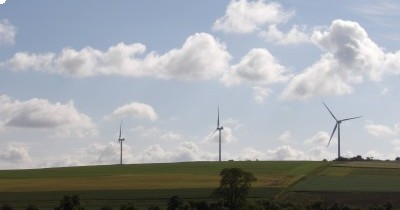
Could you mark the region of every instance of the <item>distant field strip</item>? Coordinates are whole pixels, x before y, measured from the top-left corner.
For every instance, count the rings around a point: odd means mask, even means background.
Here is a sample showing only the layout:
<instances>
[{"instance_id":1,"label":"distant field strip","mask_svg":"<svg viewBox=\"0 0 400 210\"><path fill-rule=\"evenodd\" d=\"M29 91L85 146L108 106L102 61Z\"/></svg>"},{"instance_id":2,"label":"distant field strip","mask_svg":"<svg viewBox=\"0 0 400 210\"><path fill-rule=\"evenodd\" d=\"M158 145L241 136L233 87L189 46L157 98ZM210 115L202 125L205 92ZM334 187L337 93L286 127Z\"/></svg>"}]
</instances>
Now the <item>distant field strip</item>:
<instances>
[{"instance_id":1,"label":"distant field strip","mask_svg":"<svg viewBox=\"0 0 400 210\"><path fill-rule=\"evenodd\" d=\"M238 167L251 172L256 176L258 180L253 187L284 187L296 181L311 171L326 164L321 162L273 161L269 162L247 161L242 162L203 162L181 163L155 164L148 164L126 165L76 167L66 168L23 170L16 170L0 171L0 192L31 192L54 191L98 190L118 190L141 189L174 189L197 188L213 188L217 187L220 179L219 173L223 168L230 167Z\"/></svg>"},{"instance_id":2,"label":"distant field strip","mask_svg":"<svg viewBox=\"0 0 400 210\"><path fill-rule=\"evenodd\" d=\"M395 163L375 162L350 162L348 163L344 163L334 164L325 170L313 175L308 176L308 177L295 185L290 189L293 191L306 191L344 192L400 192L400 169L399 164Z\"/></svg>"}]
</instances>

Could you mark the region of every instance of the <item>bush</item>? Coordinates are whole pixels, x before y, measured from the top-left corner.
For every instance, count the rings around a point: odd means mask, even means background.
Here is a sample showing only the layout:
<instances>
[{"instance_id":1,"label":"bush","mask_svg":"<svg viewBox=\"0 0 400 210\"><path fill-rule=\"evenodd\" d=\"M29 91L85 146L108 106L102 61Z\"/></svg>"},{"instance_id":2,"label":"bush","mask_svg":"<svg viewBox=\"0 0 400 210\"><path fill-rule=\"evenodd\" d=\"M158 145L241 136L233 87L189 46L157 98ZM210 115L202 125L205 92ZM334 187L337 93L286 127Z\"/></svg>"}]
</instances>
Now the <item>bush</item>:
<instances>
[{"instance_id":1,"label":"bush","mask_svg":"<svg viewBox=\"0 0 400 210\"><path fill-rule=\"evenodd\" d=\"M28 205L25 209L26 210L39 210L37 206L32 204Z\"/></svg>"},{"instance_id":2,"label":"bush","mask_svg":"<svg viewBox=\"0 0 400 210\"><path fill-rule=\"evenodd\" d=\"M149 207L148 210L161 210L160 207L156 206L153 206L153 205Z\"/></svg>"},{"instance_id":3,"label":"bush","mask_svg":"<svg viewBox=\"0 0 400 210\"><path fill-rule=\"evenodd\" d=\"M128 204L123 204L120 206L120 210L138 210L135 206L135 204L133 203L126 203Z\"/></svg>"},{"instance_id":4,"label":"bush","mask_svg":"<svg viewBox=\"0 0 400 210\"><path fill-rule=\"evenodd\" d=\"M14 209L11 205L7 204L3 204L0 209L1 210L14 210Z\"/></svg>"},{"instance_id":5,"label":"bush","mask_svg":"<svg viewBox=\"0 0 400 210\"><path fill-rule=\"evenodd\" d=\"M105 206L101 207L101 210L112 210L114 209L110 206Z\"/></svg>"},{"instance_id":6,"label":"bush","mask_svg":"<svg viewBox=\"0 0 400 210\"><path fill-rule=\"evenodd\" d=\"M81 206L80 199L79 195L75 195L69 196L65 195L60 202L59 206L58 206L53 209L58 210L84 210L84 208L85 207Z\"/></svg>"}]
</instances>

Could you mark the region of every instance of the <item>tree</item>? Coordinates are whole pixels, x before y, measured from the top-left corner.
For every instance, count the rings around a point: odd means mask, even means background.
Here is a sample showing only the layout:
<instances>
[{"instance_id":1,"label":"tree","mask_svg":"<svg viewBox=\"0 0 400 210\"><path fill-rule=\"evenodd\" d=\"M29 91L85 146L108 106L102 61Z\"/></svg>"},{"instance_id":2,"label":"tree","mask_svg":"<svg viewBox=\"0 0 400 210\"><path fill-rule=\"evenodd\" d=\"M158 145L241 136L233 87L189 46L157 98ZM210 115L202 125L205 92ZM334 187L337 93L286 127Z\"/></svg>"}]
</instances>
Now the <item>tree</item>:
<instances>
[{"instance_id":1,"label":"tree","mask_svg":"<svg viewBox=\"0 0 400 210\"><path fill-rule=\"evenodd\" d=\"M79 195L75 195L69 196L65 195L60 202L59 206L54 208L56 210L84 210L84 208L85 207L81 206L80 199Z\"/></svg>"},{"instance_id":2,"label":"tree","mask_svg":"<svg viewBox=\"0 0 400 210\"><path fill-rule=\"evenodd\" d=\"M172 196L169 200L168 204L167 205L167 210L173 210L180 209L182 207L183 203L180 197L175 195L176 196Z\"/></svg>"},{"instance_id":3,"label":"tree","mask_svg":"<svg viewBox=\"0 0 400 210\"><path fill-rule=\"evenodd\" d=\"M243 170L239 168L224 168L220 173L221 180L220 181L220 185L214 192L214 196L221 200L226 207L231 210L237 210L242 209L246 206L247 202L247 198L249 191L251 187L251 184L257 180L255 176L251 173Z\"/></svg>"}]
</instances>

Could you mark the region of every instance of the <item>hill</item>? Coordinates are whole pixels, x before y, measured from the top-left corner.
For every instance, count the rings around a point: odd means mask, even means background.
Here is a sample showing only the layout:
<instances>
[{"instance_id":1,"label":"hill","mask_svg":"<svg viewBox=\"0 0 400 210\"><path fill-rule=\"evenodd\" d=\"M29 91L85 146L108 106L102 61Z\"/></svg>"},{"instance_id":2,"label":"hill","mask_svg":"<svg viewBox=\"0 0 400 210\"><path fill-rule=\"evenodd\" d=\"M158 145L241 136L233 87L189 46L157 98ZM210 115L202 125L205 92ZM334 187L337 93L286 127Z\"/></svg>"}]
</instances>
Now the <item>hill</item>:
<instances>
[{"instance_id":1,"label":"hill","mask_svg":"<svg viewBox=\"0 0 400 210\"><path fill-rule=\"evenodd\" d=\"M144 209L152 203L164 207L168 199L174 195L178 195L185 199L208 199L213 189L218 186L219 178L219 172L225 167L238 167L253 173L258 179L253 188L250 195L252 199L274 198L280 201L306 203L323 199L331 203L338 201L360 206L369 204L362 199L378 203L389 201L398 206L400 191L400 164L393 162L374 161L356 162L284 161L231 161L227 162L195 162L173 163L92 166L21 170L6 170L0 171L0 203L11 203L21 209L32 203L38 205L40 209L53 209L64 194L79 194L86 209L98 209L105 205L118 207L121 203L131 201Z\"/></svg>"}]
</instances>

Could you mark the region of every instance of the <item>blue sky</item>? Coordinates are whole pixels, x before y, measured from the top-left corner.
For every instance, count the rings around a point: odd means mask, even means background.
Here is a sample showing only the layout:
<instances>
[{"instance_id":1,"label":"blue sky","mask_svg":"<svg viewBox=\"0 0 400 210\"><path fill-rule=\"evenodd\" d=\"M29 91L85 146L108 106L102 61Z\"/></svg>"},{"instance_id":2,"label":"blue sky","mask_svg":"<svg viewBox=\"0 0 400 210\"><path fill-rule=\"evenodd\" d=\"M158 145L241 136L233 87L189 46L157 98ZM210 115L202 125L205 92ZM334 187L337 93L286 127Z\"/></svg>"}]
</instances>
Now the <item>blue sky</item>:
<instances>
[{"instance_id":1,"label":"blue sky","mask_svg":"<svg viewBox=\"0 0 400 210\"><path fill-rule=\"evenodd\" d=\"M361 155L384 159L397 157L400 150L400 126L398 117L400 60L399 2L393 1L296 1L292 0L272 1L235 0L231 1L118 1L40 1L28 2L9 0L0 7L0 168L26 168L119 163L118 128L123 120L124 152L124 163L137 163L218 160L217 136L210 137L216 126L217 108L219 104L223 129L223 160L311 160L334 159L337 154L336 134L328 148L327 145L335 122L323 105L323 100L339 119L362 115L363 118L343 123L341 129L342 156Z\"/></svg>"}]
</instances>

